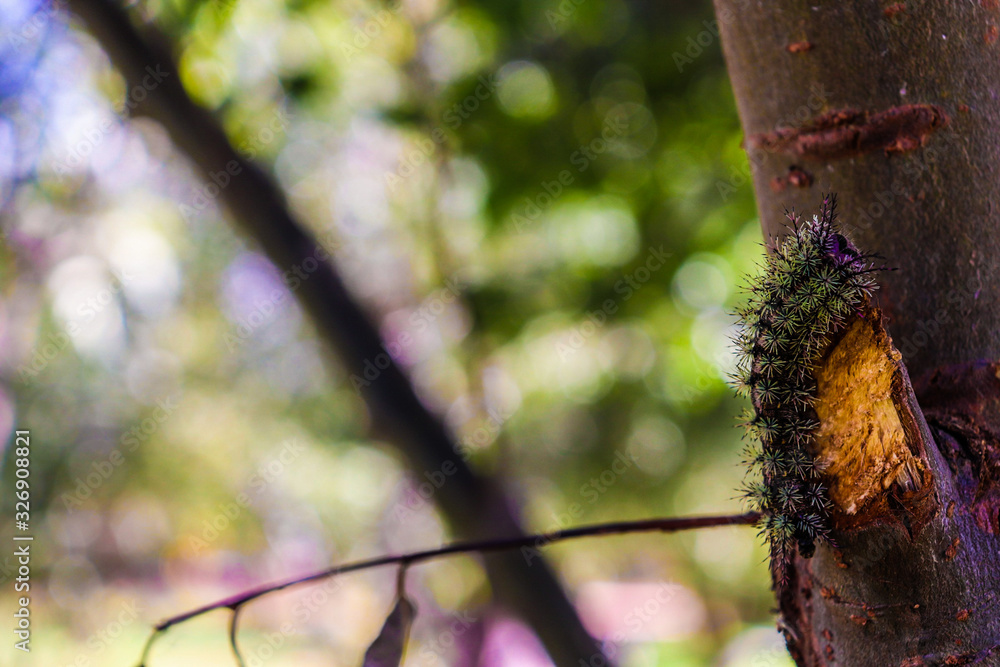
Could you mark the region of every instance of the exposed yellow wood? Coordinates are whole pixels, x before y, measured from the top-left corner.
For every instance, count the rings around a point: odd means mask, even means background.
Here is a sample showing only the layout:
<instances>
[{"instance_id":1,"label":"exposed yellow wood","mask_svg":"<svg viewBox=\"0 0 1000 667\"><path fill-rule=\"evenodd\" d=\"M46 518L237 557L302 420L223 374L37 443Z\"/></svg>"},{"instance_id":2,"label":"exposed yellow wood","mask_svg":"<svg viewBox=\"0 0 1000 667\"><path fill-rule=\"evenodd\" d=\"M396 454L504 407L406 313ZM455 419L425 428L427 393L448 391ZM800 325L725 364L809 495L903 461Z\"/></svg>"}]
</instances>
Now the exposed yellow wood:
<instances>
[{"instance_id":1,"label":"exposed yellow wood","mask_svg":"<svg viewBox=\"0 0 1000 667\"><path fill-rule=\"evenodd\" d=\"M903 423L901 385L901 357L882 326L880 313L874 309L852 323L840 339L831 347L815 370L818 398L815 407L820 424L816 439L817 461L829 485L829 498L845 514L854 514L888 490L894 482L909 492L919 485L924 465L911 451Z\"/></svg>"}]
</instances>

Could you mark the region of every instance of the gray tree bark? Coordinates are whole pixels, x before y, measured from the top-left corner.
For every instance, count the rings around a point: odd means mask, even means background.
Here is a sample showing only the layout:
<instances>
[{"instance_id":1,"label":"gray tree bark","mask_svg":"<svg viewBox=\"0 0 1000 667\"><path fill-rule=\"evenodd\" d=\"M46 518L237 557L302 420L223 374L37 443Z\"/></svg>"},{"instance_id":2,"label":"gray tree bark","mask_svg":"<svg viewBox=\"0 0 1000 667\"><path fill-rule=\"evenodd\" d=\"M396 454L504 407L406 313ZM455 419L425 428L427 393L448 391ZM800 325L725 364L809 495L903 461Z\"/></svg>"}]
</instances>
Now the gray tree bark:
<instances>
[{"instance_id":1,"label":"gray tree bark","mask_svg":"<svg viewBox=\"0 0 1000 667\"><path fill-rule=\"evenodd\" d=\"M847 0L794 1L715 0L724 50L740 115L765 238L783 235L785 207L811 215L827 191L839 194L842 226L861 249L881 253L894 271L881 274L878 301L895 345L901 352L933 438L919 453L933 476L920 503L927 516L915 517L913 499L890 493L890 510L853 524L838 523L837 548L821 546L812 560L796 559L788 585L777 587L781 619L790 651L798 665L890 666L1000 664L1000 362L1000 209L1000 2L955 2Z\"/></svg>"}]
</instances>

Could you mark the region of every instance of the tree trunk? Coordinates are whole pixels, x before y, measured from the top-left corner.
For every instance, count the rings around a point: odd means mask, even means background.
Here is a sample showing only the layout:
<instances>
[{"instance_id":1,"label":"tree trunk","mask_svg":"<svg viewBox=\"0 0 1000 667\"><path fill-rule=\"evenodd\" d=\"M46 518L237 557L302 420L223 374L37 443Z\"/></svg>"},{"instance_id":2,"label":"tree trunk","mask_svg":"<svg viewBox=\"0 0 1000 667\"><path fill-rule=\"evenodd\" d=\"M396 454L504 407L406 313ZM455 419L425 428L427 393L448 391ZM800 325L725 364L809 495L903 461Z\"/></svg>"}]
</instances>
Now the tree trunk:
<instances>
[{"instance_id":1,"label":"tree trunk","mask_svg":"<svg viewBox=\"0 0 1000 667\"><path fill-rule=\"evenodd\" d=\"M234 176L218 195L240 225L257 242L280 271L308 271L295 294L313 320L318 335L340 359L348 373L366 378L366 362L386 355L375 325L347 290L328 253L321 248L291 212L283 194L265 171L236 152L215 117L193 102L182 85L166 37L148 25L140 32L121 6L112 0L70 0L68 6L82 21L132 87L146 89L147 94L132 112L147 115L160 123L207 181L211 173L226 172ZM431 474L448 477L433 497L458 534L473 539L502 538L523 535L515 508L497 479L477 473L465 463L444 423L421 402L406 376L393 360L376 379L361 388L377 435L396 445L421 481ZM557 665L608 663L598 642L589 635L551 568L542 557L529 563L518 553L495 553L484 558L495 598L531 625Z\"/></svg>"},{"instance_id":2,"label":"tree trunk","mask_svg":"<svg viewBox=\"0 0 1000 667\"><path fill-rule=\"evenodd\" d=\"M782 235L785 207L811 215L827 191L839 194L842 226L862 250L878 252L895 271L880 273L878 301L896 348L901 351L932 438L917 449L932 477L923 490L927 521L912 515L909 500L891 492L890 511L836 525L836 548L821 545L812 559L794 561L787 584L776 588L789 651L799 665L889 666L1000 664L1000 443L1000 270L1000 210L1000 40L1000 1L951 2L846 0L819 2L715 0L723 45L742 123L762 225L766 239Z\"/></svg>"}]
</instances>

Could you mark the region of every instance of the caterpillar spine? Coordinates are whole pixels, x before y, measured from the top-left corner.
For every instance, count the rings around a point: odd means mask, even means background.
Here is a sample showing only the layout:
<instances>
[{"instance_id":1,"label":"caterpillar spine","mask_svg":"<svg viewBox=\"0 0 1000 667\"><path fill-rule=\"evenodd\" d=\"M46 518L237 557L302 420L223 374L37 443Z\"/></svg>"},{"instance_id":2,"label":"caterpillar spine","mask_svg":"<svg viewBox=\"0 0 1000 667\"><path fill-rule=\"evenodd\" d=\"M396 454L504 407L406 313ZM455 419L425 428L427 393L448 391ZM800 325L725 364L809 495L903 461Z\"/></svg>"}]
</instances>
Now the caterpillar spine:
<instances>
[{"instance_id":1,"label":"caterpillar spine","mask_svg":"<svg viewBox=\"0 0 1000 667\"><path fill-rule=\"evenodd\" d=\"M789 235L766 256L761 277L750 286L748 303L739 312L739 332L735 340L739 358L733 379L738 391L751 397L752 410L746 412L742 423L750 440L744 455L750 471L742 493L752 507L761 513L761 532L770 546L772 567L779 580L784 581L787 565L796 550L805 558L813 556L816 540L830 541L830 501L811 449L819 425L814 408L817 392L813 370L834 336L846 326L851 317L862 316L875 285L873 255L864 255L836 229L836 198L824 198L819 214L806 221L793 212L786 214L791 226Z\"/></svg>"}]
</instances>

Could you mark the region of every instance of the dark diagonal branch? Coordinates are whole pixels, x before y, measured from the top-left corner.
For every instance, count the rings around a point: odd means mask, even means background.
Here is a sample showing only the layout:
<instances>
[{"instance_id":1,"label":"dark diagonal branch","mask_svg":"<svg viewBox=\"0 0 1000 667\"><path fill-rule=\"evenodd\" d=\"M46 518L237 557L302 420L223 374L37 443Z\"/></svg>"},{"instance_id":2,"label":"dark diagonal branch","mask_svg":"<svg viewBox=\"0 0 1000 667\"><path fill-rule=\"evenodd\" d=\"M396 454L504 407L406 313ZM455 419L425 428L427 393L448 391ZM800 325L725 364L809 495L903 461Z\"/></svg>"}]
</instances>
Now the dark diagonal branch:
<instances>
[{"instance_id":1,"label":"dark diagonal branch","mask_svg":"<svg viewBox=\"0 0 1000 667\"><path fill-rule=\"evenodd\" d=\"M218 172L233 174L218 195L244 230L257 241L280 271L307 271L296 293L321 337L339 357L348 373L364 377L366 363L385 354L376 327L348 292L329 255L293 216L280 189L267 173L235 151L216 118L194 103L182 86L168 41L150 25L139 31L119 4L105 0L69 0L69 8L80 17L133 89L146 92L133 111L156 119L205 177ZM423 406L407 378L394 362L361 391L380 436L397 446L418 474L446 470L452 472L435 497L457 533L470 538L484 538L488 533L512 536L524 534L497 482L473 472L456 452L455 442L440 419ZM487 559L487 569L500 600L527 621L539 635L556 664L575 664L601 654L601 648L587 633L550 569L541 562L530 568L508 554Z\"/></svg>"},{"instance_id":2,"label":"dark diagonal branch","mask_svg":"<svg viewBox=\"0 0 1000 667\"><path fill-rule=\"evenodd\" d=\"M391 565L401 565L399 588L406 569L415 564L458 554L483 553L521 549L531 550L522 555L528 563L537 556L537 549L553 543L578 538L649 532L669 533L703 528L736 525L755 525L760 519L760 513L750 512L745 514L676 518L664 518L595 524L545 533L507 538L460 542L433 549L396 555L388 555L342 565L247 591L169 618L157 624L143 651L142 665L146 663L153 640L169 628L215 610L228 609L234 611L230 623L230 642L237 657L236 626L238 615L243 606L259 598L279 591L348 573Z\"/></svg>"}]
</instances>

